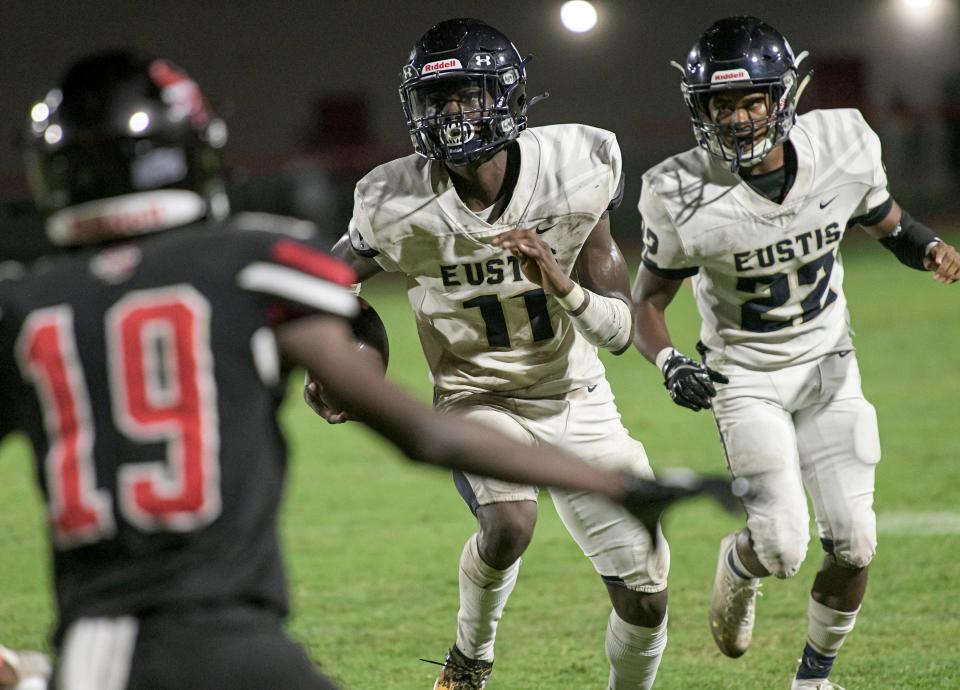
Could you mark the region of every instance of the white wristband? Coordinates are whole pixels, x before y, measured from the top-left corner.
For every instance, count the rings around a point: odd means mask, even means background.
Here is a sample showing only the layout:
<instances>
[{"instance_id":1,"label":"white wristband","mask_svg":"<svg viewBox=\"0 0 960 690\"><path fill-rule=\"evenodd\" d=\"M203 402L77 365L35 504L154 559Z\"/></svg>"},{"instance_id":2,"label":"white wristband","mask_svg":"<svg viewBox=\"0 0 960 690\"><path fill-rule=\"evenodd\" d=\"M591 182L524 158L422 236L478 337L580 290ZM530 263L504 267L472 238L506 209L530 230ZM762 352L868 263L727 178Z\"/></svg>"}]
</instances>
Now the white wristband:
<instances>
[{"instance_id":1,"label":"white wristband","mask_svg":"<svg viewBox=\"0 0 960 690\"><path fill-rule=\"evenodd\" d=\"M656 356L655 359L656 366L662 371L667 360L674 355L679 353L672 346L668 346L659 351Z\"/></svg>"},{"instance_id":2,"label":"white wristband","mask_svg":"<svg viewBox=\"0 0 960 690\"><path fill-rule=\"evenodd\" d=\"M557 301L564 310L568 312L574 312L582 306L586 298L585 294L582 287L578 283L574 282L574 286L572 290L565 295L556 297Z\"/></svg>"}]
</instances>

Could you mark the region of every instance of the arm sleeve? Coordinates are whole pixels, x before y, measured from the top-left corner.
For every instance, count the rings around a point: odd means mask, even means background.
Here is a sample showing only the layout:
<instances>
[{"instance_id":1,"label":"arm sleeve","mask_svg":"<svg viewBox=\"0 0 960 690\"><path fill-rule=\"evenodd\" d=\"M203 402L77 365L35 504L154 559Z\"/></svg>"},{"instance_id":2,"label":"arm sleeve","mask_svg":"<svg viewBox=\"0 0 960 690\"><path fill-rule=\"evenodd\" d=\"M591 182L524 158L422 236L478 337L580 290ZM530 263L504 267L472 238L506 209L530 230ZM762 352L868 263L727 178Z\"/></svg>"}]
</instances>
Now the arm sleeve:
<instances>
[{"instance_id":1,"label":"arm sleeve","mask_svg":"<svg viewBox=\"0 0 960 690\"><path fill-rule=\"evenodd\" d=\"M642 188L640 200L638 207L640 213L643 230L644 244L642 259L644 266L653 273L666 279L679 280L697 274L699 267L687 255L673 224L653 186L645 181Z\"/></svg>"}]
</instances>

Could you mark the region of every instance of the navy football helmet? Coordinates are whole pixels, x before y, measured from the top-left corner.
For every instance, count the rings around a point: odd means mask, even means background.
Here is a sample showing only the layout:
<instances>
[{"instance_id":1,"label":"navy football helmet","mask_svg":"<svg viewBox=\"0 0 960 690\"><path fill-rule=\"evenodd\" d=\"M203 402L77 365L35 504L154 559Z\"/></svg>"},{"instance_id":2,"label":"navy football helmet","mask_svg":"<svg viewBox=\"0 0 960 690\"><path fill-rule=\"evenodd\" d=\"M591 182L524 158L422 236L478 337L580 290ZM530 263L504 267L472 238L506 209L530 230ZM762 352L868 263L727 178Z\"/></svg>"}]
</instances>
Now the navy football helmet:
<instances>
[{"instance_id":1,"label":"navy football helmet","mask_svg":"<svg viewBox=\"0 0 960 690\"><path fill-rule=\"evenodd\" d=\"M529 105L525 90L526 78L525 68L531 58L522 58L516 48L504 34L480 20L459 17L439 23L426 32L416 44L401 72L400 96L415 152L425 157L460 164L479 161L489 157L519 135L526 125L526 112Z\"/></svg>"},{"instance_id":2,"label":"navy football helmet","mask_svg":"<svg viewBox=\"0 0 960 690\"><path fill-rule=\"evenodd\" d=\"M699 144L711 154L729 163L732 170L755 165L772 149L784 141L796 120L796 104L811 75L799 80L798 66L808 53L796 56L784 36L771 26L752 16L738 16L718 20L704 32L688 54L685 65L671 63L683 73L681 89L692 118L694 134ZM719 124L712 121L709 109L710 98L719 92L729 90L765 92L767 96L767 114L765 118L730 124Z\"/></svg>"},{"instance_id":3,"label":"navy football helmet","mask_svg":"<svg viewBox=\"0 0 960 690\"><path fill-rule=\"evenodd\" d=\"M57 245L97 242L188 223L205 216L221 217L229 210L221 174L221 150L227 138L226 124L214 115L196 83L172 62L124 51L113 51L86 56L69 67L60 84L31 108L25 150L28 178L38 208L48 216L47 233Z\"/></svg>"}]
</instances>

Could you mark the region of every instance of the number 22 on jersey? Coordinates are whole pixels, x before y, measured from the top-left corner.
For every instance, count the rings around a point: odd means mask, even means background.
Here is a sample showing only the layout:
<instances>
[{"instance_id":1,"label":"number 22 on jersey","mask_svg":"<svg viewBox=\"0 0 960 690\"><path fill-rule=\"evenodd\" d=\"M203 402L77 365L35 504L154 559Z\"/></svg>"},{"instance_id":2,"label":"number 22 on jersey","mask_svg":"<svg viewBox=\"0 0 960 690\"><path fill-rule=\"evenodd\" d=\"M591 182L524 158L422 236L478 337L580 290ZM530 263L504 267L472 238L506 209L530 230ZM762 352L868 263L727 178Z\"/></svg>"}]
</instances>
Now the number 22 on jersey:
<instances>
[{"instance_id":1,"label":"number 22 on jersey","mask_svg":"<svg viewBox=\"0 0 960 690\"><path fill-rule=\"evenodd\" d=\"M789 301L791 290L790 285L791 277L789 273L780 272L764 276L738 278L736 288L738 292L757 293L758 289L769 291L769 296L748 300L741 305L741 326L745 331L760 332L772 332L791 326L799 316L801 324L810 321L836 300L837 294L828 288L835 259L834 252L829 252L799 267L795 274L794 280L798 289L810 286L809 292L799 305L799 312L777 320L765 318L768 312L784 305Z\"/></svg>"},{"instance_id":2,"label":"number 22 on jersey","mask_svg":"<svg viewBox=\"0 0 960 690\"><path fill-rule=\"evenodd\" d=\"M112 418L117 430L131 442L145 444L161 442L166 446L166 460L121 463L118 470L117 487L120 512L126 521L145 531L187 531L206 526L220 514L219 447L216 393L209 342L210 305L193 287L181 285L129 293L110 308L105 317L105 325ZM98 487L94 456L95 426L88 386L81 366L71 306L60 305L37 310L26 319L17 342L18 361L24 378L35 386L41 404L49 445L44 467L48 492L48 510L54 538L61 548L108 539L116 532L110 491Z\"/></svg>"}]
</instances>

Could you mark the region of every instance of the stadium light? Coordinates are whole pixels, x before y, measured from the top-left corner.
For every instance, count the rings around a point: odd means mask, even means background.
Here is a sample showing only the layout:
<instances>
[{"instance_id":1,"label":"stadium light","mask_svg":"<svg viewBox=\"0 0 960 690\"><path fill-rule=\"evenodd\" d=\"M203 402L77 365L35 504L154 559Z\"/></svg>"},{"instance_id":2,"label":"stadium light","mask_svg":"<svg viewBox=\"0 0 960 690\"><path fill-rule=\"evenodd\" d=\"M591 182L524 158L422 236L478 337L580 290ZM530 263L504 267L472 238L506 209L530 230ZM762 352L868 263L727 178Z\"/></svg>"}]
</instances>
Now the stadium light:
<instances>
[{"instance_id":1,"label":"stadium light","mask_svg":"<svg viewBox=\"0 0 960 690\"><path fill-rule=\"evenodd\" d=\"M131 115L129 119L128 126L131 132L136 133L141 133L146 130L150 123L150 119L146 112L139 111Z\"/></svg>"},{"instance_id":2,"label":"stadium light","mask_svg":"<svg viewBox=\"0 0 960 690\"><path fill-rule=\"evenodd\" d=\"M948 20L950 12L950 4L941 0L891 0L889 6L897 20L903 23L905 27L915 31L920 30L927 31L934 30Z\"/></svg>"},{"instance_id":3,"label":"stadium light","mask_svg":"<svg viewBox=\"0 0 960 690\"><path fill-rule=\"evenodd\" d=\"M576 33L584 33L593 29L597 22L597 12L592 3L585 0L570 0L562 5L560 13L562 23L567 30Z\"/></svg>"}]
</instances>

